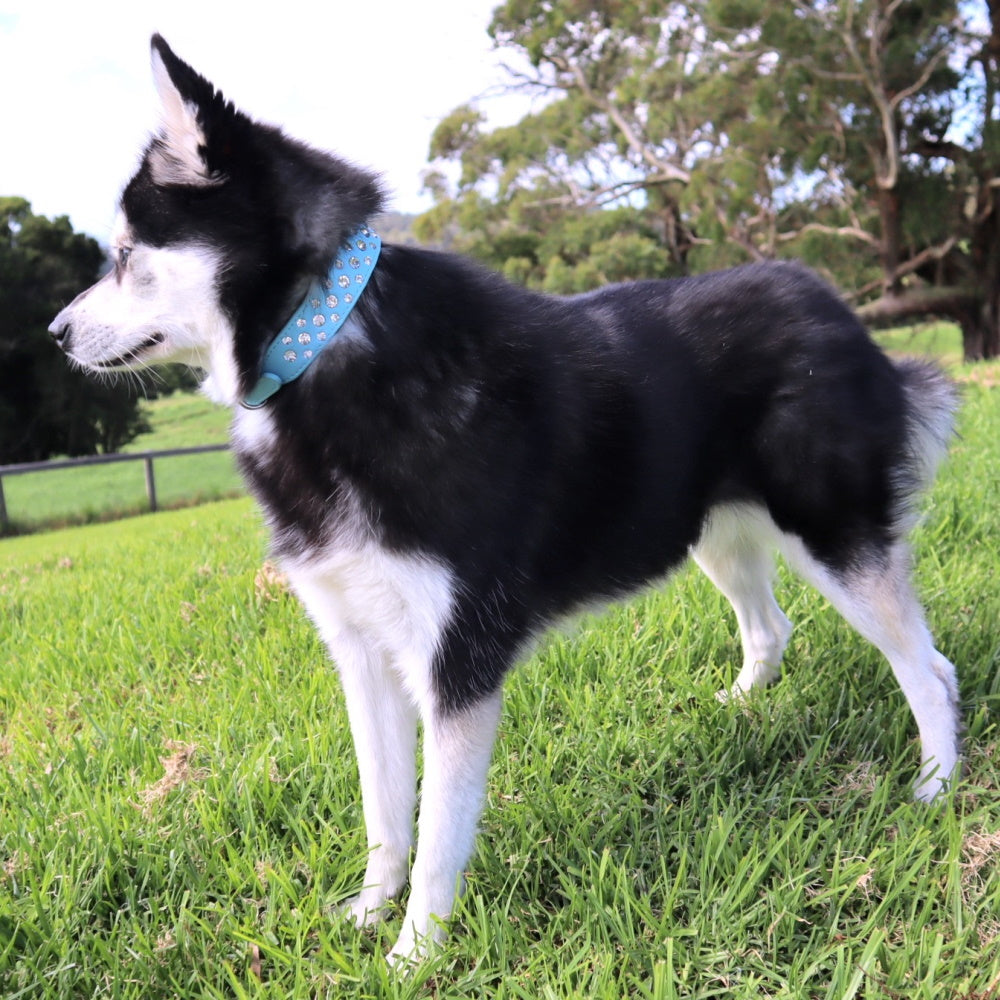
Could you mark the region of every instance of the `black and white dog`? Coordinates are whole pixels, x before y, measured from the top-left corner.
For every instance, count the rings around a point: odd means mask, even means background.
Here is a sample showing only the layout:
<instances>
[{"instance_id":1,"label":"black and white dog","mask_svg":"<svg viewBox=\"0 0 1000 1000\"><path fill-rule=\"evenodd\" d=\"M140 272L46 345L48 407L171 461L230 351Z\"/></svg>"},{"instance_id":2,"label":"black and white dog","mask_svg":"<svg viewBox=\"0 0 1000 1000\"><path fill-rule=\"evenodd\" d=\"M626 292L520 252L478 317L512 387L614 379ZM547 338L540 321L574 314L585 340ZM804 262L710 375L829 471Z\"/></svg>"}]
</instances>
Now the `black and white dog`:
<instances>
[{"instance_id":1,"label":"black and white dog","mask_svg":"<svg viewBox=\"0 0 1000 1000\"><path fill-rule=\"evenodd\" d=\"M358 924L375 921L405 885L415 833L417 727L422 724L424 771L409 903L393 956L410 956L440 935L473 848L506 674L541 629L584 605L620 597L661 578L691 554L733 604L745 656L731 692L739 694L776 678L791 626L771 594L776 550L887 657L916 718L924 751L915 795L928 801L946 787L958 764L958 697L954 667L935 647L911 587L907 536L919 491L931 480L950 435L955 396L945 378L925 364L888 361L838 295L802 267L774 262L681 280L629 283L566 299L535 294L444 253L381 244L366 225L383 204L377 178L240 113L156 36L151 47L163 121L121 197L111 272L57 315L50 331L75 364L100 373L180 360L207 371L206 392L233 407L232 441L242 472L266 512L276 553L340 669L359 764L369 853L363 890L348 906Z\"/></svg>"}]
</instances>

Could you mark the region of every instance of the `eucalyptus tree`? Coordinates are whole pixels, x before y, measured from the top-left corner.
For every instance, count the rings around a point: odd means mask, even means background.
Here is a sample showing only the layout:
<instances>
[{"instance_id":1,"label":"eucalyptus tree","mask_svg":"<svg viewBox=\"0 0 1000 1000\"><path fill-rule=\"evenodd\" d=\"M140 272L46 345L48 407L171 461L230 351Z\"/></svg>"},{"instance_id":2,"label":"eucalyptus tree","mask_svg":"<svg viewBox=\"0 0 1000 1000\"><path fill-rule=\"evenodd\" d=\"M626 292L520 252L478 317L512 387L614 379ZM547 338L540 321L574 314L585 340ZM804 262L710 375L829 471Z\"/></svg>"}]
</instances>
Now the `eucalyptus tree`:
<instances>
[{"instance_id":1,"label":"eucalyptus tree","mask_svg":"<svg viewBox=\"0 0 1000 1000\"><path fill-rule=\"evenodd\" d=\"M612 0L597 4L568 0L508 0L495 9L490 32L499 51L510 54L510 89L533 95L532 109L514 125L491 129L476 102L463 105L441 122L431 142L433 209L418 221L422 237L456 242L522 282L566 292L612 280L676 274L751 259L796 255L821 268L874 318L945 314L961 322L969 357L996 354L1000 259L994 203L997 186L997 76L1000 41L995 6L944 0L702 0L685 3Z\"/></svg>"}]
</instances>

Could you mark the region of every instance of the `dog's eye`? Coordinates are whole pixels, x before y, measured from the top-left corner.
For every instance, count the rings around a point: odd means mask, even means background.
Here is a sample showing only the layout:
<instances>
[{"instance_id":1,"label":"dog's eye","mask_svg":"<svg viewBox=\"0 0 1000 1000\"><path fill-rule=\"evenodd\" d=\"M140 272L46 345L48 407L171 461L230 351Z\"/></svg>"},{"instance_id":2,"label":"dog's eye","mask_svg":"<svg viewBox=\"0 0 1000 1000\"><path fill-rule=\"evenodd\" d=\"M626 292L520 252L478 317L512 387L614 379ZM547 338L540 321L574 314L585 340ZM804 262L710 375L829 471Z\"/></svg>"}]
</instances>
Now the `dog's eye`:
<instances>
[{"instance_id":1,"label":"dog's eye","mask_svg":"<svg viewBox=\"0 0 1000 1000\"><path fill-rule=\"evenodd\" d=\"M125 268L127 265L132 252L131 247L118 247L117 258L117 262L120 268Z\"/></svg>"}]
</instances>

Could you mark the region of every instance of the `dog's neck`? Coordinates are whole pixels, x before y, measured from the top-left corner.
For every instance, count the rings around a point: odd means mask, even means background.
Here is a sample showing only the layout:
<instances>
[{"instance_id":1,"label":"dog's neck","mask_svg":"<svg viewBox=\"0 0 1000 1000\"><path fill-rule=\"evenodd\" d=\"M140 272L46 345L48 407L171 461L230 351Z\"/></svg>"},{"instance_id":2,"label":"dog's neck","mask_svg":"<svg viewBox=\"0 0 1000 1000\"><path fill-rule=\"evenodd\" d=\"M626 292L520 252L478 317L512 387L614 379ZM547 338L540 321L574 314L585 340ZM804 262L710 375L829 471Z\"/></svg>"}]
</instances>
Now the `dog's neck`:
<instances>
[{"instance_id":1,"label":"dog's neck","mask_svg":"<svg viewBox=\"0 0 1000 1000\"><path fill-rule=\"evenodd\" d=\"M257 383L240 399L243 406L252 409L260 407L284 385L298 378L336 337L362 294L375 268L381 248L381 239L369 226L360 226L348 239L341 248L325 278L314 280L300 305L271 342L265 353Z\"/></svg>"}]
</instances>

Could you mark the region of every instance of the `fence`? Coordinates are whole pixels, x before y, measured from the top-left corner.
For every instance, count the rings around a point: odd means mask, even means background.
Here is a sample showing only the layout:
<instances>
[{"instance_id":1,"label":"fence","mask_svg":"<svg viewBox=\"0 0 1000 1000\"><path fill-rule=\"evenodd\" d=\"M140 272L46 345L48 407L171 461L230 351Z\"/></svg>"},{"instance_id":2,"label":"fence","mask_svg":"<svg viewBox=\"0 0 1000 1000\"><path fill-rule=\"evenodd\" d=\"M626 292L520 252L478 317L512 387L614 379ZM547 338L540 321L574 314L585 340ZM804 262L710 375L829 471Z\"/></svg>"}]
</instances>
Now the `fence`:
<instances>
[{"instance_id":1,"label":"fence","mask_svg":"<svg viewBox=\"0 0 1000 1000\"><path fill-rule=\"evenodd\" d=\"M53 461L0 465L0 534L6 533L10 527L3 487L4 477L30 473L85 466L134 461L143 461L145 465L145 476L146 492L150 511L157 511L157 500L154 467L155 459L223 451L230 449L228 443L202 446L125 454L103 455Z\"/></svg>"}]
</instances>

